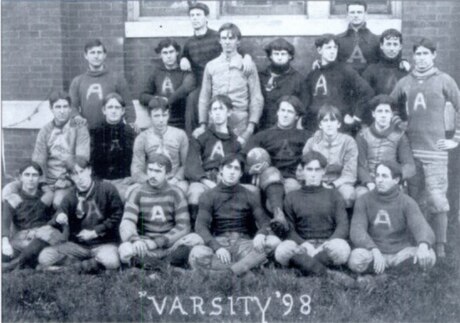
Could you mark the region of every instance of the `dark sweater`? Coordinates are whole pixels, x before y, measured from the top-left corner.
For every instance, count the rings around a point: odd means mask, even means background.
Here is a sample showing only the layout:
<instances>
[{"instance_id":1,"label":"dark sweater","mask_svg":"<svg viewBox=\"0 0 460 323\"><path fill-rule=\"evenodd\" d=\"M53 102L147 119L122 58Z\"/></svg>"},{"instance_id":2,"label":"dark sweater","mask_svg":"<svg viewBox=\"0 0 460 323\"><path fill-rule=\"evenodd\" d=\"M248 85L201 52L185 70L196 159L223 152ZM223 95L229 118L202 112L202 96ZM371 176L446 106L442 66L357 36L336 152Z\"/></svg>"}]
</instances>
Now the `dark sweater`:
<instances>
[{"instance_id":1,"label":"dark sweater","mask_svg":"<svg viewBox=\"0 0 460 323\"><path fill-rule=\"evenodd\" d=\"M390 191L383 193L379 193L374 190L358 198L355 205L353 217L351 223L350 238L356 248L362 248L369 249L378 248L382 253L393 254L398 252L406 247L417 245L425 241L430 247L434 242L434 234L415 201L400 190L396 184Z\"/></svg>"},{"instance_id":2,"label":"dark sweater","mask_svg":"<svg viewBox=\"0 0 460 323\"><path fill-rule=\"evenodd\" d=\"M120 179L130 176L130 167L132 159L134 141L136 134L132 128L123 122L113 125L109 124L105 121L90 132L91 138L91 158L93 167L94 175L102 179Z\"/></svg>"},{"instance_id":3,"label":"dark sweater","mask_svg":"<svg viewBox=\"0 0 460 323\"><path fill-rule=\"evenodd\" d=\"M56 214L64 213L68 216L69 222L69 240L75 242L86 245L93 245L102 243L115 242L119 241L118 229L123 213L123 204L117 190L110 182L95 180L94 185L90 190L90 192L86 200L87 204L86 213L81 219L77 217L77 208L78 202L76 187L64 198ZM82 229L95 230L98 235L95 239L87 241L80 241L76 236ZM59 226L55 221L54 217L52 225Z\"/></svg>"},{"instance_id":4,"label":"dark sweater","mask_svg":"<svg viewBox=\"0 0 460 323\"><path fill-rule=\"evenodd\" d=\"M336 189L327 189L321 186L303 186L301 189L288 193L285 199L284 206L285 215L291 224L291 229L288 238L300 244L309 239L333 239L338 238L343 239L347 239L349 230L349 223L344 201Z\"/></svg>"},{"instance_id":5,"label":"dark sweater","mask_svg":"<svg viewBox=\"0 0 460 323\"><path fill-rule=\"evenodd\" d=\"M199 210L196 222L195 229L196 233L202 237L206 245L210 246L215 251L221 247L215 238L227 232L236 232L253 236L257 228L259 228L258 233L267 234L267 226L270 220L264 211L260 203L254 194L239 184L232 186L226 186L220 182L217 186L201 196L199 203Z\"/></svg>"}]
</instances>

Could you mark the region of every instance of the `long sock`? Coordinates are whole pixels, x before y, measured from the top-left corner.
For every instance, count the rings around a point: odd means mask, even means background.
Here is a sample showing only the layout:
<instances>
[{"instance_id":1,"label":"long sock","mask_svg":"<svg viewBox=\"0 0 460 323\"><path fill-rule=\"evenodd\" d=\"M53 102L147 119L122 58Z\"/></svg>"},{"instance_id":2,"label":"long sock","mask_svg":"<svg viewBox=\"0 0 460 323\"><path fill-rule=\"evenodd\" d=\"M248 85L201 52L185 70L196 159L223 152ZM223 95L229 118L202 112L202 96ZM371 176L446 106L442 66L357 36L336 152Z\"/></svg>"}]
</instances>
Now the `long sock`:
<instances>
[{"instance_id":1,"label":"long sock","mask_svg":"<svg viewBox=\"0 0 460 323\"><path fill-rule=\"evenodd\" d=\"M238 261L231 266L231 269L234 274L239 275L240 275L256 267L261 265L267 260L266 255L264 252L259 252L253 249L248 254Z\"/></svg>"},{"instance_id":2,"label":"long sock","mask_svg":"<svg viewBox=\"0 0 460 323\"><path fill-rule=\"evenodd\" d=\"M291 258L290 263L293 267L300 269L303 275L308 275L312 274L319 275L325 275L326 273L327 268L319 261L305 254L298 254L300 255L296 255Z\"/></svg>"},{"instance_id":3,"label":"long sock","mask_svg":"<svg viewBox=\"0 0 460 323\"><path fill-rule=\"evenodd\" d=\"M433 215L432 222L433 228L436 238L436 243L441 243L445 244L447 241L447 231L448 221L447 212L442 212L434 214Z\"/></svg>"},{"instance_id":4,"label":"long sock","mask_svg":"<svg viewBox=\"0 0 460 323\"><path fill-rule=\"evenodd\" d=\"M18 266L20 268L28 266L33 268L37 265L39 253L46 247L50 244L40 239L37 239L37 238L32 240L28 246L22 251L19 257L19 261Z\"/></svg>"},{"instance_id":5,"label":"long sock","mask_svg":"<svg viewBox=\"0 0 460 323\"><path fill-rule=\"evenodd\" d=\"M334 265L333 262L325 250L322 250L314 256L314 259L318 260L320 262L325 266L329 267Z\"/></svg>"},{"instance_id":6,"label":"long sock","mask_svg":"<svg viewBox=\"0 0 460 323\"><path fill-rule=\"evenodd\" d=\"M283 206L284 192L284 187L282 183L273 183L267 187L265 192L268 200L273 211L277 208L281 208L281 210Z\"/></svg>"}]
</instances>

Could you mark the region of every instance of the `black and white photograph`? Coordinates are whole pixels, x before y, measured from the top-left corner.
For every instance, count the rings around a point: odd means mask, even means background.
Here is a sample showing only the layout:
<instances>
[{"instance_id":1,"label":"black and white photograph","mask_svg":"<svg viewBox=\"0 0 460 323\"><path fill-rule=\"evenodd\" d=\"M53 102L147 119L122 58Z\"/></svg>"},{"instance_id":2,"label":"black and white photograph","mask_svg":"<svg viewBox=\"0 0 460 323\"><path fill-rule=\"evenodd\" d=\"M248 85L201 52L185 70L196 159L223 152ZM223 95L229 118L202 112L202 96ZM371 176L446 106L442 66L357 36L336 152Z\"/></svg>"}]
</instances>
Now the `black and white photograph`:
<instances>
[{"instance_id":1,"label":"black and white photograph","mask_svg":"<svg viewBox=\"0 0 460 323\"><path fill-rule=\"evenodd\" d=\"M460 312L460 0L1 0L1 161L1 322L459 322Z\"/></svg>"}]
</instances>

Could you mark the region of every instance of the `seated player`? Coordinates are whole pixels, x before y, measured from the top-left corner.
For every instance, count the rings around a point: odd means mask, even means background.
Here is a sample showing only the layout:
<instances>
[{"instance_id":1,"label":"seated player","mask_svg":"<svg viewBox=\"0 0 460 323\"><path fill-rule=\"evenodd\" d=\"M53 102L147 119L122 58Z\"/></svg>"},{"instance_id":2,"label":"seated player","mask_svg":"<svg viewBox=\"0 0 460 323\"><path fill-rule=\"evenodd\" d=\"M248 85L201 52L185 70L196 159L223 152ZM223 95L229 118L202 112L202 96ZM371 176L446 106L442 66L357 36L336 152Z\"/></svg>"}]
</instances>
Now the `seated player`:
<instances>
[{"instance_id":1,"label":"seated player","mask_svg":"<svg viewBox=\"0 0 460 323\"><path fill-rule=\"evenodd\" d=\"M214 272L220 272L231 275L241 275L253 268L262 265L267 259L267 253L273 251L280 241L275 235L269 235L267 228L269 220L255 195L250 191L239 184L244 168L244 160L240 155L230 154L221 159L220 170L221 180L219 184L200 198L199 211L195 227L197 233L203 240L205 245L194 246L189 255L190 266L194 269L207 274Z\"/></svg>"},{"instance_id":2,"label":"seated player","mask_svg":"<svg viewBox=\"0 0 460 323\"><path fill-rule=\"evenodd\" d=\"M89 158L90 152L90 138L88 130L85 126L78 126L71 119L71 100L68 94L62 91L54 91L50 96L49 100L51 111L53 114L53 120L42 128L38 133L32 157L32 160L38 163L41 167L44 173L47 187L43 189L53 193L53 205L56 209L64 197L72 188L72 184L68 177L65 165L66 161L72 158L76 155L80 155ZM9 195L19 192L21 185L19 182L13 182L5 187L3 191L3 199L8 200Z\"/></svg>"},{"instance_id":3,"label":"seated player","mask_svg":"<svg viewBox=\"0 0 460 323\"><path fill-rule=\"evenodd\" d=\"M3 271L9 271L17 268L30 267L34 268L37 263L37 259L41 250L47 246L58 243L65 240L65 236L59 231L48 224L52 217L52 213L51 200L42 199L44 194L40 186L39 179L43 175L41 167L36 162L28 161L19 170L21 187L16 200L10 200L2 202L2 258L3 262L10 261L2 266Z\"/></svg>"},{"instance_id":4,"label":"seated player","mask_svg":"<svg viewBox=\"0 0 460 323\"><path fill-rule=\"evenodd\" d=\"M219 167L221 159L230 153L237 153L241 150L241 146L237 139L237 136L228 128L228 119L233 111L233 107L230 98L224 95L217 95L210 101L209 116L211 121L209 126L204 133L197 138L191 138L190 145L185 166L185 177L191 181L187 194L191 219L193 228L196 217L198 213L198 204L200 196L206 191L215 187L219 180Z\"/></svg>"},{"instance_id":5,"label":"seated player","mask_svg":"<svg viewBox=\"0 0 460 323\"><path fill-rule=\"evenodd\" d=\"M130 175L130 168L133 152L133 145L136 134L132 127L125 124L123 120L123 116L125 112L125 103L120 95L116 93L110 93L104 98L102 112L105 118L105 120L90 131L91 141L91 163L93 166L93 172L96 177L110 181L118 190L123 201L127 190L132 181Z\"/></svg>"},{"instance_id":6,"label":"seated player","mask_svg":"<svg viewBox=\"0 0 460 323\"><path fill-rule=\"evenodd\" d=\"M354 187L357 177L357 168L358 150L356 142L351 136L338 132L341 125L342 115L338 108L329 104L325 104L319 110L317 119L319 124L319 130L307 142L302 153L304 155L310 151L317 151L327 158L327 165L325 173L323 177L323 181L326 186L336 188L340 193L344 199L347 208L352 207L355 197L355 191Z\"/></svg>"},{"instance_id":7,"label":"seated player","mask_svg":"<svg viewBox=\"0 0 460 323\"><path fill-rule=\"evenodd\" d=\"M319 275L329 275L336 279L354 283L352 278L338 272L330 271L328 267L346 264L350 253L350 247L347 242L349 227L349 223L344 201L336 189L325 188L322 184L322 178L326 171L327 161L325 157L318 152L312 151L304 155L301 162L304 178L304 184L301 189L289 193L286 197L284 204L285 213L291 225L287 239L279 244L275 252L275 258L281 265L299 268L304 275L314 274Z\"/></svg>"},{"instance_id":8,"label":"seated player","mask_svg":"<svg viewBox=\"0 0 460 323\"><path fill-rule=\"evenodd\" d=\"M272 227L282 238L283 232L287 230L287 224L282 210L284 194L302 187L296 178L296 171L302 155L302 149L311 134L308 130L297 129L296 124L303 111L302 105L299 99L294 96L283 96L278 100L277 121L276 125L270 128L256 134L250 139L244 151L248 156L248 165L253 155L257 155L261 148L267 152L271 161L271 167L264 161L250 165L248 172L258 178L258 185L266 195L268 208L274 215L274 223ZM281 231L277 231L275 223L281 224Z\"/></svg>"},{"instance_id":9,"label":"seated player","mask_svg":"<svg viewBox=\"0 0 460 323\"><path fill-rule=\"evenodd\" d=\"M378 163L384 160L390 160L402 164L402 180L405 180L415 175L415 165L410 146L407 138L403 131L398 128L391 122L394 115L395 103L393 99L387 95L382 94L373 98L369 104L372 109L372 116L374 121L370 127L362 129L358 134L356 138L356 142L358 147L358 180L360 185L356 189L357 196L361 196L368 191L375 189L375 168Z\"/></svg>"},{"instance_id":10,"label":"seated player","mask_svg":"<svg viewBox=\"0 0 460 323\"><path fill-rule=\"evenodd\" d=\"M101 269L116 269L120 266L117 244L119 240L117 231L123 212L123 205L118 192L116 188L108 182L93 179L91 166L88 160L81 156L77 156L66 165L75 187L63 200L51 223L59 228L68 227L69 241L58 245L45 248L39 255L39 262L42 267L46 268L71 264L70 270L78 272L97 272Z\"/></svg>"},{"instance_id":11,"label":"seated player","mask_svg":"<svg viewBox=\"0 0 460 323\"><path fill-rule=\"evenodd\" d=\"M186 99L188 95L195 87L195 80L192 72L182 71L179 66L178 57L180 51L180 47L175 40L168 38L161 40L154 51L161 56L161 61L154 68L143 91L140 96L140 103L147 107L151 99L157 96L165 97L170 107L170 117L169 124L174 127L185 129L185 119Z\"/></svg>"},{"instance_id":12,"label":"seated player","mask_svg":"<svg viewBox=\"0 0 460 323\"><path fill-rule=\"evenodd\" d=\"M376 166L376 189L360 197L355 204L354 212L351 224L350 237L354 247L349 260L349 266L352 271L362 274L369 273L382 274L388 268L399 266L410 267L416 265L425 270L433 266L436 261L436 256L432 247L435 241L434 233L424 217L415 201L401 191L398 184L402 177L401 167L396 163L391 161L383 161Z\"/></svg>"},{"instance_id":13,"label":"seated player","mask_svg":"<svg viewBox=\"0 0 460 323\"><path fill-rule=\"evenodd\" d=\"M179 188L168 183L167 176L172 170L172 164L167 156L160 154L153 154L149 156L147 167L148 181L133 191L130 195L126 204L119 230L122 243L119 248L120 259L122 263L129 264L146 268L155 263L157 259L161 259L171 255L176 248L184 243L184 238L190 231L190 219L187 207L187 202L184 194ZM187 246L191 246L204 243L197 234L191 234L187 236Z\"/></svg>"},{"instance_id":14,"label":"seated player","mask_svg":"<svg viewBox=\"0 0 460 323\"><path fill-rule=\"evenodd\" d=\"M189 142L185 131L168 125L170 110L168 103L162 97L157 97L150 100L148 108L152 123L152 126L138 135L134 142L133 157L131 165L131 174L134 180L139 184L143 184L148 180L148 176L146 172L147 166L147 161L152 154L160 153L166 155L172 161L172 171L168 173L168 182L173 185L177 185L183 192L187 192L188 187L188 183L184 178L184 168L189 146Z\"/></svg>"}]
</instances>

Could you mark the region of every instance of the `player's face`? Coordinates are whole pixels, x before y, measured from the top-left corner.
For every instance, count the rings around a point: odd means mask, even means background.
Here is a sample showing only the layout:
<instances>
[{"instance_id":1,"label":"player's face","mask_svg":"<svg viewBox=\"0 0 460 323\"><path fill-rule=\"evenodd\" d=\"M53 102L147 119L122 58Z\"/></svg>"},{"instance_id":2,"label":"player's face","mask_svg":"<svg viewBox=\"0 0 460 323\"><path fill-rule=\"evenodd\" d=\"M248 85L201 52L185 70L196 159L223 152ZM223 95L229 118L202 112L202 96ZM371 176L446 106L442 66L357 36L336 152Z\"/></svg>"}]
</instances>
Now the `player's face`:
<instances>
[{"instance_id":1,"label":"player's face","mask_svg":"<svg viewBox=\"0 0 460 323\"><path fill-rule=\"evenodd\" d=\"M168 124L169 116L169 110L163 111L160 109L156 109L152 111L151 110L150 116L151 114L152 125L156 130L160 131L164 131L166 128Z\"/></svg>"},{"instance_id":2,"label":"player's face","mask_svg":"<svg viewBox=\"0 0 460 323\"><path fill-rule=\"evenodd\" d=\"M325 135L329 136L333 136L337 135L339 129L341 124L337 119L330 114L328 114L321 120L319 125L319 129L321 129Z\"/></svg>"},{"instance_id":3,"label":"player's face","mask_svg":"<svg viewBox=\"0 0 460 323\"><path fill-rule=\"evenodd\" d=\"M242 169L240 163L236 160L234 160L234 161L225 165L221 167L221 178L223 183L229 186L231 186L236 185L239 181L242 175Z\"/></svg>"},{"instance_id":4,"label":"player's face","mask_svg":"<svg viewBox=\"0 0 460 323\"><path fill-rule=\"evenodd\" d=\"M392 37L388 39L386 38L385 37L383 43L380 44L380 47L385 56L391 59L397 57L401 51L402 49L402 45L400 41L400 38L396 37Z\"/></svg>"},{"instance_id":5,"label":"player's face","mask_svg":"<svg viewBox=\"0 0 460 323\"><path fill-rule=\"evenodd\" d=\"M103 108L102 111L105 116L106 120L109 124L117 124L121 121L125 111L124 107L115 98L111 98L106 104Z\"/></svg>"},{"instance_id":6,"label":"player's face","mask_svg":"<svg viewBox=\"0 0 460 323\"><path fill-rule=\"evenodd\" d=\"M362 24L366 21L366 12L364 6L360 5L350 5L348 8L347 16L349 21L352 25L358 26Z\"/></svg>"},{"instance_id":7,"label":"player's face","mask_svg":"<svg viewBox=\"0 0 460 323\"><path fill-rule=\"evenodd\" d=\"M21 174L20 179L20 181L22 185L22 189L27 192L33 192L37 190L39 182L39 178L40 176L38 171L34 168L30 166L30 167L26 168Z\"/></svg>"},{"instance_id":8,"label":"player's face","mask_svg":"<svg viewBox=\"0 0 460 323\"><path fill-rule=\"evenodd\" d=\"M376 188L378 192L383 193L387 192L396 185L398 184L398 178L393 178L390 169L382 165L379 165L376 170L376 176L375 178Z\"/></svg>"},{"instance_id":9,"label":"player's face","mask_svg":"<svg viewBox=\"0 0 460 323\"><path fill-rule=\"evenodd\" d=\"M86 192L90 187L92 183L92 171L91 167L81 168L79 165L75 165L75 167L73 171L70 176L76 187L80 192Z\"/></svg>"},{"instance_id":10,"label":"player's face","mask_svg":"<svg viewBox=\"0 0 460 323\"><path fill-rule=\"evenodd\" d=\"M389 127L393 116L393 113L389 104L379 104L372 113L373 118L374 118L376 123L380 128L385 129Z\"/></svg>"},{"instance_id":11,"label":"player's face","mask_svg":"<svg viewBox=\"0 0 460 323\"><path fill-rule=\"evenodd\" d=\"M295 109L290 103L286 102L281 102L279 108L277 112L278 122L278 126L281 128L290 128L294 125L298 118L298 117L297 113Z\"/></svg>"},{"instance_id":12,"label":"player's face","mask_svg":"<svg viewBox=\"0 0 460 323\"><path fill-rule=\"evenodd\" d=\"M97 46L89 49L87 51L84 55L84 56L88 63L90 67L90 69L98 69L102 67L106 58L106 54L104 51L103 46Z\"/></svg>"},{"instance_id":13,"label":"player's face","mask_svg":"<svg viewBox=\"0 0 460 323\"><path fill-rule=\"evenodd\" d=\"M190 9L189 15L191 20L192 26L194 29L195 30L199 30L207 26L207 18L203 10L199 9L192 9L191 11Z\"/></svg>"},{"instance_id":14,"label":"player's face","mask_svg":"<svg viewBox=\"0 0 460 323\"><path fill-rule=\"evenodd\" d=\"M222 125L226 123L231 113L231 109L230 111L222 102L216 101L211 105L210 112L210 117L214 124L217 125Z\"/></svg>"},{"instance_id":15,"label":"player's face","mask_svg":"<svg viewBox=\"0 0 460 323\"><path fill-rule=\"evenodd\" d=\"M220 34L220 43L222 47L224 53L226 53L230 54L236 52L240 42L236 36L232 34L233 33L229 30L223 30Z\"/></svg>"},{"instance_id":16,"label":"player's face","mask_svg":"<svg viewBox=\"0 0 460 323\"><path fill-rule=\"evenodd\" d=\"M275 64L278 65L286 65L292 58L292 57L288 52L287 50L272 50L270 57L271 61Z\"/></svg>"},{"instance_id":17,"label":"player's face","mask_svg":"<svg viewBox=\"0 0 460 323\"><path fill-rule=\"evenodd\" d=\"M148 183L153 187L158 187L162 186L167 179L166 167L162 166L161 166L156 163L149 163L147 167L147 169Z\"/></svg>"},{"instance_id":18,"label":"player's face","mask_svg":"<svg viewBox=\"0 0 460 323\"><path fill-rule=\"evenodd\" d=\"M51 110L53 114L55 123L58 125L62 125L66 123L70 118L71 112L71 108L68 101L64 99L58 99L53 105L51 109Z\"/></svg>"},{"instance_id":19,"label":"player's face","mask_svg":"<svg viewBox=\"0 0 460 323\"><path fill-rule=\"evenodd\" d=\"M303 171L306 186L320 186L325 171L321 166L318 160L313 160L304 166Z\"/></svg>"},{"instance_id":20,"label":"player's face","mask_svg":"<svg viewBox=\"0 0 460 323\"><path fill-rule=\"evenodd\" d=\"M323 61L330 63L335 61L337 57L338 49L338 45L332 40L326 44L322 44L324 45L322 47L318 49L318 53L320 54Z\"/></svg>"},{"instance_id":21,"label":"player's face","mask_svg":"<svg viewBox=\"0 0 460 323\"><path fill-rule=\"evenodd\" d=\"M414 53L414 57L415 67L418 69L424 69L428 68L434 64L434 60L436 57L436 52L431 52L431 50L425 47L419 46Z\"/></svg>"},{"instance_id":22,"label":"player's face","mask_svg":"<svg viewBox=\"0 0 460 323\"><path fill-rule=\"evenodd\" d=\"M170 67L177 65L177 59L178 53L175 48L171 45L171 46L164 48L160 51L161 58L165 66Z\"/></svg>"}]
</instances>

